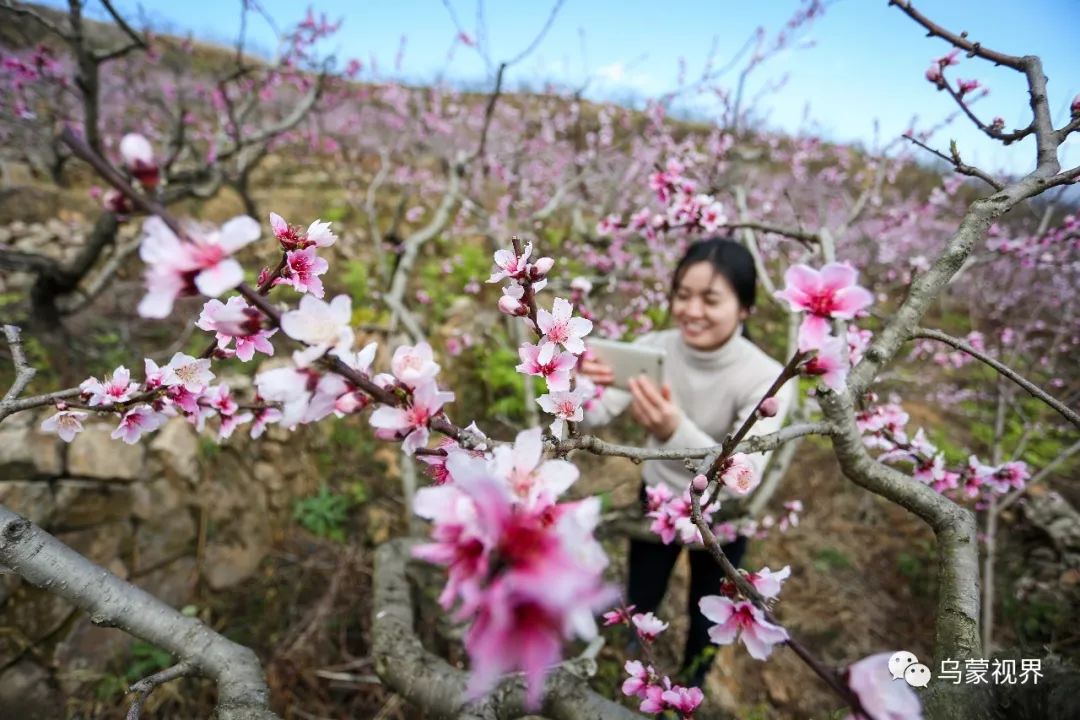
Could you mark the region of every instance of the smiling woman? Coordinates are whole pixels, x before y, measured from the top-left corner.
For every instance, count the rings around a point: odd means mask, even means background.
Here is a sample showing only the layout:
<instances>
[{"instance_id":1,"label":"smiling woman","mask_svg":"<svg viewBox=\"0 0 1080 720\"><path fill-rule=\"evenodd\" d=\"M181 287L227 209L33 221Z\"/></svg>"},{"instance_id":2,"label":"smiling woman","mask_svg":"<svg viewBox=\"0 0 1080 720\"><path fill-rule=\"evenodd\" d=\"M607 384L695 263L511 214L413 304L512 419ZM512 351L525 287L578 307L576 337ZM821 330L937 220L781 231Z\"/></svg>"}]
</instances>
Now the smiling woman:
<instances>
[{"instance_id":1,"label":"smiling woman","mask_svg":"<svg viewBox=\"0 0 1080 720\"><path fill-rule=\"evenodd\" d=\"M693 448L713 446L745 422L782 370L782 366L747 339L743 324L755 302L756 272L752 256L741 244L722 237L693 243L675 268L671 292L671 317L675 328L641 336L635 343L664 349L668 355L661 387L645 377L631 379L629 392L607 386L599 401L585 415L586 424L604 424L629 407L635 420L649 432L648 446L662 448ZM682 549L675 537L688 544L699 544L692 525L688 534L681 528L659 528L664 543L631 540L627 600L640 614L655 611L663 598L669 577ZM690 550L691 584L687 607L691 620L681 669L689 684L701 686L711 664L708 630L711 623L698 608L701 597L716 593L723 575L720 567L704 550ZM641 499L646 512L657 510L657 505L687 492L691 478L680 461L647 461L644 466ZM767 434L781 427L795 388L787 385L779 391L777 413L757 420L751 434ZM580 371L598 384L610 386L612 369L599 360L585 360ZM748 491L756 486L769 456L755 453L747 458L752 478L746 485ZM737 566L745 550L747 540L740 536L722 548L733 564ZM739 503L729 494L722 511L728 518L739 513Z\"/></svg>"}]
</instances>

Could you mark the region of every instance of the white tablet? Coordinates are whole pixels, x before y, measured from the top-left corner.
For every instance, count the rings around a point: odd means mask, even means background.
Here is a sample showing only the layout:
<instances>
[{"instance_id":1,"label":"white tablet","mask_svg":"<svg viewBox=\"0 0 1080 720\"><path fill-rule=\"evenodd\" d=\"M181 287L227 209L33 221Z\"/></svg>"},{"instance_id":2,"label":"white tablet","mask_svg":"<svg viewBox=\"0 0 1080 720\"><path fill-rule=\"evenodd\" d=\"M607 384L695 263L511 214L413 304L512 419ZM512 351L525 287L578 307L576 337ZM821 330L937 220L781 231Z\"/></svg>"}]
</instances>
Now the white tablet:
<instances>
[{"instance_id":1,"label":"white tablet","mask_svg":"<svg viewBox=\"0 0 1080 720\"><path fill-rule=\"evenodd\" d=\"M664 363L666 354L664 350L630 343L591 338L587 340L587 347L592 350L597 357L613 369L614 377L613 386L629 391L629 379L641 375L648 376L659 388L664 382Z\"/></svg>"}]
</instances>

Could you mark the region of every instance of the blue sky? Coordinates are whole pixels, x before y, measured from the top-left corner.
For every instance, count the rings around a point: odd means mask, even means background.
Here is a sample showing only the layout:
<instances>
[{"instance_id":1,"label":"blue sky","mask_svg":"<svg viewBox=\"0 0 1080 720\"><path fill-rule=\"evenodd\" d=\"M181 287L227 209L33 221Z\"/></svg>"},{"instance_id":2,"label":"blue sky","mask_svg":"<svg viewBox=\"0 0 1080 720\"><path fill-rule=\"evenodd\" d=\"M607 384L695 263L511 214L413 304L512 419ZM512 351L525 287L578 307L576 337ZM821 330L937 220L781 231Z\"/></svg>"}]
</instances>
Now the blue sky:
<instances>
[{"instance_id":1,"label":"blue sky","mask_svg":"<svg viewBox=\"0 0 1080 720\"><path fill-rule=\"evenodd\" d=\"M748 96L762 83L788 75L787 85L761 102L770 126L792 132L808 128L829 139L874 145L876 120L880 142L887 142L903 132L917 113L923 127L937 123L956 108L951 99L922 79L931 59L949 50L943 41L929 37L886 0L836 0L803 36L810 45L775 56L755 74ZM719 65L734 55L759 24L776 31L798 6L796 0L774 0L753 3L740 0L621 0L566 0L539 49L508 73L509 86L553 80L578 86L591 76L587 97L625 99L655 95L675 87L680 56L685 59L689 79L700 73L715 36ZM420 83L444 71L447 77L472 84L485 82L486 66L475 51L459 46L449 67L445 60L457 30L442 0L323 0L312 7L345 24L328 49L342 58L377 59L380 71ZM1064 0L922 0L916 7L950 30L964 30L988 47L1015 54L1036 53L1043 58L1055 121L1068 117L1069 102L1080 90L1080 43L1076 43L1076 28L1080 27L1080 1ZM187 0L181 3L143 2L141 11L157 27L219 42L231 42L238 32L240 0ZM552 5L548 0L487 0L483 7L491 58L496 62L514 56L529 44L548 16ZM992 90L975 108L987 121L1000 114L1010 128L1028 118L1024 80L1013 71L966 59L950 72L952 77L977 78ZM941 133L934 144L943 149L955 137L965 160L992 169L1020 172L1032 167L1034 150L1030 140L1007 148L986 138L963 118ZM261 0L261 4L281 27L302 18L309 4L287 0ZM249 21L249 38L266 53L275 47L274 31L262 20ZM450 0L463 27L472 34L477 30L477 0ZM1080 141L1074 138L1066 147L1065 160L1080 163ZM121 0L115 5L137 18L139 3ZM400 72L393 67L403 36L406 44ZM724 78L730 87L736 81L733 73ZM48 0L47 5L67 5L63 0ZM96 0L88 0L94 16Z\"/></svg>"}]
</instances>

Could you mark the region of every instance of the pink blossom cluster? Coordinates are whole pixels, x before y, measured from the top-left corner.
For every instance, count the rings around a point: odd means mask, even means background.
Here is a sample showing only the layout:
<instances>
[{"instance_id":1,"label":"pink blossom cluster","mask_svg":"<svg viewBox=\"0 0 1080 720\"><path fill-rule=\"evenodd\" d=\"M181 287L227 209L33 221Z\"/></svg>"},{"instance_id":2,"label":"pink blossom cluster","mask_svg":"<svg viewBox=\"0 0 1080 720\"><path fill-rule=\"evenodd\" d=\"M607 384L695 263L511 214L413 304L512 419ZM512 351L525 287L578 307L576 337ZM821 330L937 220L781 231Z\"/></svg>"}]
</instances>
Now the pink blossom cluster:
<instances>
[{"instance_id":1,"label":"pink blossom cluster","mask_svg":"<svg viewBox=\"0 0 1080 720\"><path fill-rule=\"evenodd\" d=\"M444 465L444 484L419 490L415 500L415 512L432 522L432 542L417 548L415 556L448 568L448 582L438 601L447 609L456 608L454 618L471 623L464 639L473 670L467 691L473 699L489 691L506 672L525 671L529 706L537 705L547 671L560 660L563 640L575 636L588 639L597 633L593 614L611 601L613 590L601 580L608 558L592 534L599 520L600 504L597 498L561 503L557 500L579 476L576 467L563 460L543 460L540 428L520 432L513 447L501 446L481 457L450 447Z\"/></svg>"},{"instance_id":2,"label":"pink blossom cluster","mask_svg":"<svg viewBox=\"0 0 1080 720\"><path fill-rule=\"evenodd\" d=\"M628 233L640 233L653 240L660 234L675 229L681 229L691 233L699 232L713 233L728 223L728 217L723 204L711 195L697 192L697 183L685 175L686 165L675 158L669 160L663 170L658 170L649 175L648 184L659 202L665 206L664 212L655 214L645 207L635 213L625 222L616 214L608 215L597 224L596 231L599 236L621 238Z\"/></svg>"},{"instance_id":3,"label":"pink blossom cluster","mask_svg":"<svg viewBox=\"0 0 1080 720\"><path fill-rule=\"evenodd\" d=\"M122 418L111 436L133 445L146 433L156 430L170 417L182 416L202 432L208 419L217 416L219 420L218 439L228 439L239 425L252 422L251 437L259 437L268 423L278 420L281 414L277 408L256 404L253 410L241 410L227 384L210 385L214 378L209 359L199 359L177 352L167 365L159 366L151 359L145 359L145 379L140 383L132 381L130 371L122 365L102 379L91 377L80 383L80 400L86 408L118 412ZM56 433L69 443L83 429L82 423L88 413L72 409L68 403L60 403L56 414L42 422L42 430Z\"/></svg>"},{"instance_id":4,"label":"pink blossom cluster","mask_svg":"<svg viewBox=\"0 0 1080 720\"><path fill-rule=\"evenodd\" d=\"M289 225L281 216L275 213L270 213L270 222L274 235L285 254L285 261L278 276L273 281L273 285L288 285L301 293L310 293L318 298L324 297L324 288L320 276L328 270L328 262L316 254L316 249L328 247L336 243L337 237L330 229L330 223L317 220L311 223L306 230L298 226Z\"/></svg>"},{"instance_id":5,"label":"pink blossom cluster","mask_svg":"<svg viewBox=\"0 0 1080 720\"><path fill-rule=\"evenodd\" d=\"M927 439L923 429L919 428L910 439L904 430L909 417L898 404L891 402L861 411L856 415L856 424L864 434L864 444L884 450L878 457L878 461L890 463L902 462L912 464L914 478L941 493L957 499L979 499L980 505L992 495L998 495L1023 488L1030 475L1027 465L1024 461L1010 461L997 466L985 465L974 455L970 455L965 465L955 470L949 469L943 452Z\"/></svg>"},{"instance_id":6,"label":"pink blossom cluster","mask_svg":"<svg viewBox=\"0 0 1080 720\"><path fill-rule=\"evenodd\" d=\"M703 692L697 687L685 687L673 684L669 677L660 675L652 665L645 665L639 660L628 660L623 667L629 676L623 683L621 688L624 696L640 698L639 712L654 714L672 712L682 720L690 720L704 697Z\"/></svg>"},{"instance_id":7,"label":"pink blossom cluster","mask_svg":"<svg viewBox=\"0 0 1080 720\"><path fill-rule=\"evenodd\" d=\"M799 525L800 515L804 509L803 503L799 500L792 500L783 503L784 512L778 517L771 513L767 513L758 518L741 518L719 523L712 528L715 535L722 544L733 542L740 536L757 539L765 539L773 529L783 533Z\"/></svg>"},{"instance_id":8,"label":"pink blossom cluster","mask_svg":"<svg viewBox=\"0 0 1080 720\"><path fill-rule=\"evenodd\" d=\"M529 242L519 256L514 249L499 249L494 256L495 266L488 282L509 281L498 304L500 310L510 315L523 318L539 335L537 343L523 343L519 348L520 364L515 367L520 374L544 378L549 392L535 400L545 412L556 417L549 429L556 438L562 438L569 423L582 421L585 406L596 397L597 388L584 377L572 382L572 374L585 350L584 337L592 331L594 325L589 319L574 315L574 305L564 298L555 297L550 311L537 307L535 321L529 318L530 302L534 302L535 294L547 285L546 275L554 265L554 259L543 257L532 263L528 263L533 247Z\"/></svg>"},{"instance_id":9,"label":"pink blossom cluster","mask_svg":"<svg viewBox=\"0 0 1080 720\"><path fill-rule=\"evenodd\" d=\"M836 337L831 334L831 319L851 320L873 302L873 296L869 291L856 283L857 272L849 263L827 263L820 271L801 264L791 266L785 273L786 288L776 293L776 297L787 302L792 310L806 312L798 333L798 349L803 352L817 351L801 369L807 375L820 376L829 388L839 392L844 386L851 359L852 345L861 356L863 335Z\"/></svg>"},{"instance_id":10,"label":"pink blossom cluster","mask_svg":"<svg viewBox=\"0 0 1080 720\"><path fill-rule=\"evenodd\" d=\"M697 688L688 688L673 684L669 677L659 674L651 664L647 666L638 660L626 661L625 669L629 676L622 685L622 692L629 697L636 697L641 700L639 711L652 714L673 711L678 713L680 718L692 718L693 713L703 700L703 692ZM604 626L625 625L634 631L644 647L651 645L659 634L668 628L668 624L651 613L634 613L634 606L622 605L603 614Z\"/></svg>"},{"instance_id":11,"label":"pink blossom cluster","mask_svg":"<svg viewBox=\"0 0 1080 720\"><path fill-rule=\"evenodd\" d=\"M734 582L726 578L721 583L720 594L702 597L698 604L701 612L715 624L709 630L710 639L717 645L726 645L740 640L754 659L763 660L770 655L774 645L786 641L789 636L785 629L769 621L761 608L742 596ZM790 567L785 567L776 573L766 567L754 572L738 570L763 598L776 599L784 582L790 575Z\"/></svg>"},{"instance_id":12,"label":"pink blossom cluster","mask_svg":"<svg viewBox=\"0 0 1080 720\"><path fill-rule=\"evenodd\" d=\"M665 483L646 488L646 516L653 519L649 530L660 536L663 544L671 544L677 535L681 544L703 544L703 539L699 529L692 519L692 505L689 487L681 496L677 496ZM720 484L733 496L746 496L757 486L759 480L747 455L742 453L736 453L725 460L719 471ZM706 523L710 523L714 512L720 507L719 502L702 507L702 517ZM694 490L702 493L707 486L707 478L698 475L694 480ZM706 479L704 484L699 482Z\"/></svg>"}]
</instances>

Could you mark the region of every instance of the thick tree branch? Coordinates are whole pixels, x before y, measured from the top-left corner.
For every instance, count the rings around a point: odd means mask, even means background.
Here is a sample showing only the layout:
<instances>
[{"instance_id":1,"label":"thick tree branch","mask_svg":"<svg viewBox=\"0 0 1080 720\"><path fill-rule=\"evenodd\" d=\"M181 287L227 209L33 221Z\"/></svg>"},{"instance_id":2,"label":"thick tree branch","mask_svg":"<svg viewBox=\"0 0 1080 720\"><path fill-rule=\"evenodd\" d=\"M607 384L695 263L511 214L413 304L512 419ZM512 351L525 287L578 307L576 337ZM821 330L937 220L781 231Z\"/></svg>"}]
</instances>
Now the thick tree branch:
<instances>
[{"instance_id":1,"label":"thick tree branch","mask_svg":"<svg viewBox=\"0 0 1080 720\"><path fill-rule=\"evenodd\" d=\"M260 664L254 652L219 635L197 619L185 616L156 598L83 557L37 526L0 505L0 562L30 583L61 597L88 613L93 624L105 627L115 627L165 650L200 674L214 680L219 688L215 715L218 720L276 720L276 715L269 710L269 693Z\"/></svg>"}]
</instances>

